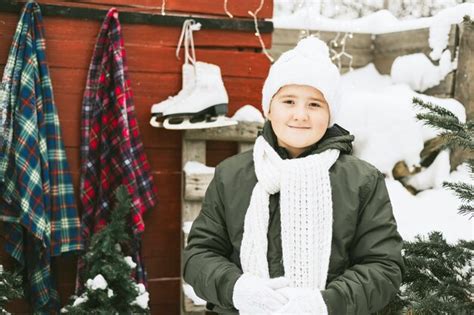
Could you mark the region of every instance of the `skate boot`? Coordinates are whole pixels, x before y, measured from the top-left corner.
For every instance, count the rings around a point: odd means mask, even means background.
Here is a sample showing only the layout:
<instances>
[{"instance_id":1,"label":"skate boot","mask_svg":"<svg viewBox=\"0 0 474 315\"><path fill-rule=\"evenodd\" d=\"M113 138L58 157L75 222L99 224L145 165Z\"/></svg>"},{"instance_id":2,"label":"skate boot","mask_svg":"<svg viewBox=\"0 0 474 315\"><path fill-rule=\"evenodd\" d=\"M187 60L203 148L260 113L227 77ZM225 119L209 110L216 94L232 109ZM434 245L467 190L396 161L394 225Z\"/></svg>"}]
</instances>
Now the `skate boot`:
<instances>
[{"instance_id":1,"label":"skate boot","mask_svg":"<svg viewBox=\"0 0 474 315\"><path fill-rule=\"evenodd\" d=\"M237 122L226 117L228 106L228 97L221 75L220 69L217 65L201 62L195 62L195 84L194 89L177 103L172 106L168 106L163 112L164 120L163 126L167 129L198 129L207 128L228 126L237 124Z\"/></svg>"},{"instance_id":2,"label":"skate boot","mask_svg":"<svg viewBox=\"0 0 474 315\"><path fill-rule=\"evenodd\" d=\"M195 22L192 18L184 21L181 34L178 43L176 51L176 57L179 61L179 54L182 43L184 47L185 62L182 66L182 90L177 95L168 97L169 98L159 103L154 104L151 109L152 116L149 123L154 127L162 127L163 123L162 121L163 113L168 106L173 106L188 95L193 89L195 84L195 72L194 65L196 61L195 49L194 48L193 32L200 30L201 24Z\"/></svg>"},{"instance_id":3,"label":"skate boot","mask_svg":"<svg viewBox=\"0 0 474 315\"><path fill-rule=\"evenodd\" d=\"M182 66L182 88L176 96L170 96L165 100L159 103L153 104L151 111L152 116L150 120L150 125L154 127L163 127L163 113L168 107L172 106L177 103L181 100L187 97L194 88L195 84L195 70L193 65L189 63L184 63Z\"/></svg>"}]
</instances>

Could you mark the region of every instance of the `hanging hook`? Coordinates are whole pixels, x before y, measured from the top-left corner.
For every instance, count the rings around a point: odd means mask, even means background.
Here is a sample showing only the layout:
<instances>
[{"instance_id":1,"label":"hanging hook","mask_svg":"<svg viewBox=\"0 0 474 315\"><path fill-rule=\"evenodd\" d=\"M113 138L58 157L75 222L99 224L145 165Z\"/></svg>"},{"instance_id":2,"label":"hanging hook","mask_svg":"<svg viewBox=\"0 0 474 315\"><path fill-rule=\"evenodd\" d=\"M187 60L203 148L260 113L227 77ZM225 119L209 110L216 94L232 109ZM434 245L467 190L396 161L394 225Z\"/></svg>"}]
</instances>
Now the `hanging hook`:
<instances>
[{"instance_id":1,"label":"hanging hook","mask_svg":"<svg viewBox=\"0 0 474 315\"><path fill-rule=\"evenodd\" d=\"M161 11L161 13L164 17L166 14L165 12L166 0L162 0Z\"/></svg>"},{"instance_id":2,"label":"hanging hook","mask_svg":"<svg viewBox=\"0 0 474 315\"><path fill-rule=\"evenodd\" d=\"M228 0L224 0L224 9L226 14L231 18L233 18L233 16L229 11L227 6L228 4Z\"/></svg>"}]
</instances>

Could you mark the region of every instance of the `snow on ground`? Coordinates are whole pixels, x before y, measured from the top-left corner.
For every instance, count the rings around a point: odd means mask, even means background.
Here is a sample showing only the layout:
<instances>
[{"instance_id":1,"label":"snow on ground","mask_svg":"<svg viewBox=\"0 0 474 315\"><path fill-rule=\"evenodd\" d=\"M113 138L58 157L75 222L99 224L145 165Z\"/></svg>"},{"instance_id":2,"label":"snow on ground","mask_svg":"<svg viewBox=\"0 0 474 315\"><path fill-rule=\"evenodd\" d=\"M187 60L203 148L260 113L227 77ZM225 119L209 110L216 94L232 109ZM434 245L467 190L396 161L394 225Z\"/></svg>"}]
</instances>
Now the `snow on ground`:
<instances>
[{"instance_id":1,"label":"snow on ground","mask_svg":"<svg viewBox=\"0 0 474 315\"><path fill-rule=\"evenodd\" d=\"M354 155L371 163L387 176L386 182L401 235L404 239L411 240L418 234L426 234L431 231L438 230L444 234L448 242L455 242L459 239L473 239L474 221L457 213L460 203L453 192L440 187L443 181L459 181L472 182L466 165L459 167L457 171L450 173L449 151L441 152L431 165L409 179L409 183L417 188L426 190L414 195L407 191L400 182L393 180L391 172L396 162L403 160L412 168L420 163L419 155L425 141L435 137L440 132L416 120L415 115L421 110L413 106L411 99L415 96L453 111L463 123L466 119L465 108L455 99L443 99L416 93L408 85L394 83L389 76L379 74L372 63L364 67L350 72L342 76L341 90L344 91L341 101L341 109L335 121L355 135L354 148ZM417 66L413 65L412 72L418 72Z\"/></svg>"},{"instance_id":2,"label":"snow on ground","mask_svg":"<svg viewBox=\"0 0 474 315\"><path fill-rule=\"evenodd\" d=\"M460 205L459 199L450 191L443 188L429 189L419 193L415 196L410 194L402 185L400 182L390 179L386 179L387 190L388 189L399 231L403 239L413 241L415 236L419 234L425 236L432 231L441 231L446 239L449 243L456 243L458 239L473 240L474 226L473 220L469 220L468 216L461 215L457 212ZM463 177L469 180L466 170L458 172L463 175L454 175Z\"/></svg>"}]
</instances>

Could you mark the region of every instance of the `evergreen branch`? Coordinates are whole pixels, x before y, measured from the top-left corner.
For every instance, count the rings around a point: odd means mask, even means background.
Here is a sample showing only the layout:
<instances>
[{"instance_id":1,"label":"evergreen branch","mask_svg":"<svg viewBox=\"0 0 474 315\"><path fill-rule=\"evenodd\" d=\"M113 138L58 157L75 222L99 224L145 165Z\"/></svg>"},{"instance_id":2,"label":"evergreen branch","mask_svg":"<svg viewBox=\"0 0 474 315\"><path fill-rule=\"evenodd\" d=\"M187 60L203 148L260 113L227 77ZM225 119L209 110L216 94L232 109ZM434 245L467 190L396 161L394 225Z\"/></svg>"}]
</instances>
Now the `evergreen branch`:
<instances>
[{"instance_id":1,"label":"evergreen branch","mask_svg":"<svg viewBox=\"0 0 474 315\"><path fill-rule=\"evenodd\" d=\"M454 183L450 182L443 182L443 187L452 190L457 196L463 204L458 209L459 213L463 215L470 215L471 219L474 215L474 209L472 205L470 205L474 200L474 185L462 182L458 182Z\"/></svg>"},{"instance_id":2,"label":"evergreen branch","mask_svg":"<svg viewBox=\"0 0 474 315\"><path fill-rule=\"evenodd\" d=\"M474 186L470 184L462 182L450 183L452 182L443 182L443 187L447 188L455 192L459 199L463 202L472 202L474 199Z\"/></svg>"},{"instance_id":3,"label":"evergreen branch","mask_svg":"<svg viewBox=\"0 0 474 315\"><path fill-rule=\"evenodd\" d=\"M450 111L440 106L433 104L430 102L426 102L421 99L417 97L413 97L412 101L415 105L424 109L427 109L428 111L436 113L440 116L448 116L454 118L459 122L459 121L456 115Z\"/></svg>"},{"instance_id":4,"label":"evergreen branch","mask_svg":"<svg viewBox=\"0 0 474 315\"><path fill-rule=\"evenodd\" d=\"M0 313L4 313L8 314L4 308L9 301L22 298L24 296L23 291L23 287L22 285L23 281L22 277L19 273L15 272L11 272L3 269L3 265L0 265Z\"/></svg>"},{"instance_id":5,"label":"evergreen branch","mask_svg":"<svg viewBox=\"0 0 474 315\"><path fill-rule=\"evenodd\" d=\"M457 117L453 117L441 116L434 113L416 113L416 118L421 121L426 125L432 126L436 128L445 130L449 130L453 132L459 132L463 130L463 124L458 121Z\"/></svg>"},{"instance_id":6,"label":"evergreen branch","mask_svg":"<svg viewBox=\"0 0 474 315\"><path fill-rule=\"evenodd\" d=\"M470 215L470 219L474 218L474 207L470 205L468 205L464 204L466 205L461 205L458 210L461 215Z\"/></svg>"},{"instance_id":7,"label":"evergreen branch","mask_svg":"<svg viewBox=\"0 0 474 315\"><path fill-rule=\"evenodd\" d=\"M474 143L473 138L463 133L454 134L447 132L443 132L439 135L443 138L444 142L443 147L452 147L457 146L470 150L474 150Z\"/></svg>"},{"instance_id":8,"label":"evergreen branch","mask_svg":"<svg viewBox=\"0 0 474 315\"><path fill-rule=\"evenodd\" d=\"M467 164L469 168L471 175L471 176L474 180L474 159L469 159L467 162Z\"/></svg>"}]
</instances>

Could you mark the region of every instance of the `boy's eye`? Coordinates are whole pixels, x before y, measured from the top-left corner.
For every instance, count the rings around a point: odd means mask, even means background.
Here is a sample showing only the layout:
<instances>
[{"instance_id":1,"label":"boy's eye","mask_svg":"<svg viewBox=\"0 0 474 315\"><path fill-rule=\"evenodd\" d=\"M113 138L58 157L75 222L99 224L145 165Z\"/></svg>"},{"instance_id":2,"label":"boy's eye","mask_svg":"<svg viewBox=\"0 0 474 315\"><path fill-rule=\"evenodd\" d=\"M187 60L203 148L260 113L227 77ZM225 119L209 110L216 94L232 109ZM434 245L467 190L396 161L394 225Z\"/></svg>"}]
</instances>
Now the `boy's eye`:
<instances>
[{"instance_id":1,"label":"boy's eye","mask_svg":"<svg viewBox=\"0 0 474 315\"><path fill-rule=\"evenodd\" d=\"M312 107L320 107L322 106L318 103L313 103L315 102L309 104L311 108Z\"/></svg>"},{"instance_id":2,"label":"boy's eye","mask_svg":"<svg viewBox=\"0 0 474 315\"><path fill-rule=\"evenodd\" d=\"M294 101L290 99L286 99L288 100L284 100L283 103L288 104L294 104Z\"/></svg>"}]
</instances>

